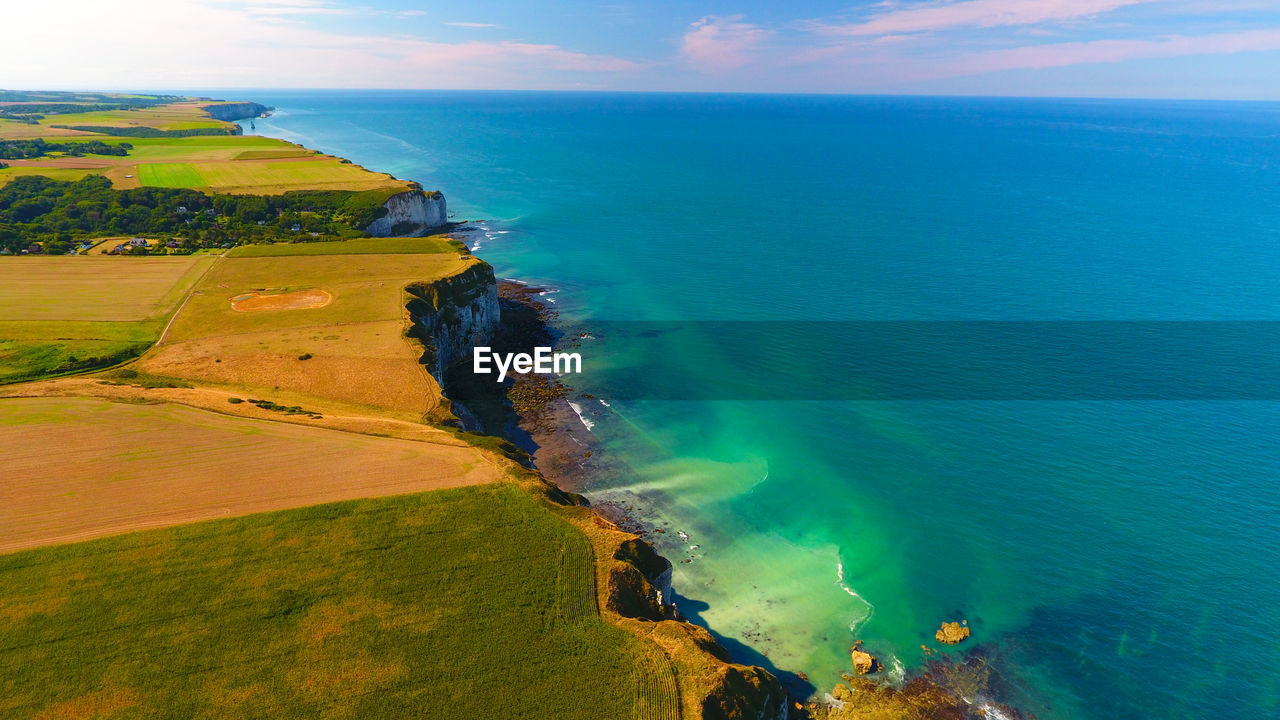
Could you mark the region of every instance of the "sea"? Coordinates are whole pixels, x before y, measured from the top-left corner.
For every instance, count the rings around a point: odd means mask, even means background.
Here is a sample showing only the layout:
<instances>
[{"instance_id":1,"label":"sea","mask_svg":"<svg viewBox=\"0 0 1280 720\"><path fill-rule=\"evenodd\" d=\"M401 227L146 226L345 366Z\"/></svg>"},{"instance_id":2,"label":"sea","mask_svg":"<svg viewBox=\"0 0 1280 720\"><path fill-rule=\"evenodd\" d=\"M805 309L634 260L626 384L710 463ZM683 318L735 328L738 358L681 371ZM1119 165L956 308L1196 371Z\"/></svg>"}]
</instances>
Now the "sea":
<instances>
[{"instance_id":1,"label":"sea","mask_svg":"<svg viewBox=\"0 0 1280 720\"><path fill-rule=\"evenodd\" d=\"M1280 718L1280 275L1280 103L566 92L250 91L235 95L277 107L250 132L283 138L443 191L468 244L503 277L534 284L580 341L584 373L566 378L600 468L586 493L592 501L629 509L674 564L675 601L686 616L709 627L739 661L766 665L801 693L822 697L850 667L849 647L858 640L882 661L884 682L901 682L940 657L982 657L992 680L969 700L1007 703L1041 719ZM966 622L973 636L958 647L937 650L934 630L951 619Z\"/></svg>"}]
</instances>

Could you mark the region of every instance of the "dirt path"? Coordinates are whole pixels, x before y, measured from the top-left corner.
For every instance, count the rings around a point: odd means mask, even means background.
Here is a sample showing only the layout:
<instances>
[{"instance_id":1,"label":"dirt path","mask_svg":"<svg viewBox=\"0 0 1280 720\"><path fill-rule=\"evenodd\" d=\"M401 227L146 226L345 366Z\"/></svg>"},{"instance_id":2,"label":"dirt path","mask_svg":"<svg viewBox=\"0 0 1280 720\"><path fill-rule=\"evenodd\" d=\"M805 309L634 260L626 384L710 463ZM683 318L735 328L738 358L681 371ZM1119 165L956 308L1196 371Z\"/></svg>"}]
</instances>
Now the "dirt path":
<instances>
[{"instance_id":1,"label":"dirt path","mask_svg":"<svg viewBox=\"0 0 1280 720\"><path fill-rule=\"evenodd\" d=\"M226 253L224 252L216 257L199 277L192 284L182 303L171 315L157 342L153 345L153 349L163 344L171 328L178 317L189 302L204 279L218 262Z\"/></svg>"}]
</instances>

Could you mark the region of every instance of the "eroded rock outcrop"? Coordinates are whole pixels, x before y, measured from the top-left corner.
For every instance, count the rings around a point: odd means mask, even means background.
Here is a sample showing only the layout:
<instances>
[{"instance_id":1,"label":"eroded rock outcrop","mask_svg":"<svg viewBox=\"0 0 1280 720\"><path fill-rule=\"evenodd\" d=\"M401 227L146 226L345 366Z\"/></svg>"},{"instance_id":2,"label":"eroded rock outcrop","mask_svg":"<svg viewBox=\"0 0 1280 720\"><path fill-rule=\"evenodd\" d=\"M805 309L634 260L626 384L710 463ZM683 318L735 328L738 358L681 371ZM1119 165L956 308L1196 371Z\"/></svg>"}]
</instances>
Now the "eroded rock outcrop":
<instances>
[{"instance_id":1,"label":"eroded rock outcrop","mask_svg":"<svg viewBox=\"0 0 1280 720\"><path fill-rule=\"evenodd\" d=\"M961 642L970 636L970 630L967 625L968 624L963 622L943 622L940 628L935 634L937 641L944 644L953 645Z\"/></svg>"},{"instance_id":2,"label":"eroded rock outcrop","mask_svg":"<svg viewBox=\"0 0 1280 720\"><path fill-rule=\"evenodd\" d=\"M877 661L872 655L862 650L856 646L851 652L851 657L853 666L856 672L861 675L865 675L875 672L877 668Z\"/></svg>"},{"instance_id":3,"label":"eroded rock outcrop","mask_svg":"<svg viewBox=\"0 0 1280 720\"><path fill-rule=\"evenodd\" d=\"M444 195L438 191L409 190L389 197L382 206L386 212L367 226L366 231L371 235L380 237L422 234L431 229L445 225L447 221L447 209Z\"/></svg>"},{"instance_id":4,"label":"eroded rock outcrop","mask_svg":"<svg viewBox=\"0 0 1280 720\"><path fill-rule=\"evenodd\" d=\"M605 578L604 615L648 641L654 642L664 651L680 681L672 688L680 695L681 716L694 720L780 720L787 717L787 695L780 682L766 669L734 663L727 652L705 628L679 619L674 607L663 602L669 597L670 562L658 554L649 542L619 530L617 526L586 508L573 508L584 517L590 516L588 531L597 547L598 570ZM661 594L658 586L666 588Z\"/></svg>"},{"instance_id":5,"label":"eroded rock outcrop","mask_svg":"<svg viewBox=\"0 0 1280 720\"><path fill-rule=\"evenodd\" d=\"M712 690L704 699L701 707L703 720L771 720L785 718L787 714L787 696L778 680L770 673L759 667L736 665L725 665L715 682Z\"/></svg>"},{"instance_id":6,"label":"eroded rock outcrop","mask_svg":"<svg viewBox=\"0 0 1280 720\"><path fill-rule=\"evenodd\" d=\"M621 562L614 564L609 575L606 608L624 617L658 621L674 617L675 613L670 604L671 592L670 588L672 565L667 559L657 554L651 544L639 538L634 538L621 543L613 557Z\"/></svg>"}]
</instances>

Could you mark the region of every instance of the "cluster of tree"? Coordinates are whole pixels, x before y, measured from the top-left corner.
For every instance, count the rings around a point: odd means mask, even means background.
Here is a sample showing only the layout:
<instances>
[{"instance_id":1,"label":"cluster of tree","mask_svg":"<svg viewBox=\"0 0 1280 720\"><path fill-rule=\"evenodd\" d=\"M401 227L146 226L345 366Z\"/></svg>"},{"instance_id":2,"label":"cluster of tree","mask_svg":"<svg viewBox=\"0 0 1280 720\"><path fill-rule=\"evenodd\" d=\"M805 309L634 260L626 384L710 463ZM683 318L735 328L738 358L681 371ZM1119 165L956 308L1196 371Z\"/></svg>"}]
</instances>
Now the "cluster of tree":
<instances>
[{"instance_id":1,"label":"cluster of tree","mask_svg":"<svg viewBox=\"0 0 1280 720\"><path fill-rule=\"evenodd\" d=\"M72 156L82 156L86 154L118 156L126 156L133 147L130 143L107 144L100 140L93 140L81 143L49 143L42 139L0 141L0 159L25 159L41 157L53 152L60 152Z\"/></svg>"},{"instance_id":2,"label":"cluster of tree","mask_svg":"<svg viewBox=\"0 0 1280 720\"><path fill-rule=\"evenodd\" d=\"M221 127L192 128L172 130L162 130L155 128L142 126L124 127L76 125L78 126L53 125L54 128L73 130L111 136L146 138L167 138L201 136L214 136L237 135L242 132L239 126Z\"/></svg>"},{"instance_id":3,"label":"cluster of tree","mask_svg":"<svg viewBox=\"0 0 1280 720\"><path fill-rule=\"evenodd\" d=\"M363 236L363 228L386 212L382 205L392 191L297 191L273 196L209 195L192 189L164 188L114 189L109 179L97 174L72 182L57 181L41 176L16 177L0 189L0 247L16 253L38 242L48 254L66 253L86 238L121 235L144 236L176 240L179 252L249 243L305 239L326 240Z\"/></svg>"},{"instance_id":4,"label":"cluster of tree","mask_svg":"<svg viewBox=\"0 0 1280 720\"><path fill-rule=\"evenodd\" d=\"M11 110L8 111L0 110L0 119L8 120L33 125L38 124L38 121L46 116L39 114L18 112Z\"/></svg>"},{"instance_id":5,"label":"cluster of tree","mask_svg":"<svg viewBox=\"0 0 1280 720\"><path fill-rule=\"evenodd\" d=\"M0 91L0 101L25 103L21 105L0 106L0 118L33 124L49 115L136 109L172 102L178 98L174 96L150 96L119 98L98 94L80 95L72 93L25 93L18 91ZM74 100L84 98L84 102L68 102L62 100Z\"/></svg>"}]
</instances>

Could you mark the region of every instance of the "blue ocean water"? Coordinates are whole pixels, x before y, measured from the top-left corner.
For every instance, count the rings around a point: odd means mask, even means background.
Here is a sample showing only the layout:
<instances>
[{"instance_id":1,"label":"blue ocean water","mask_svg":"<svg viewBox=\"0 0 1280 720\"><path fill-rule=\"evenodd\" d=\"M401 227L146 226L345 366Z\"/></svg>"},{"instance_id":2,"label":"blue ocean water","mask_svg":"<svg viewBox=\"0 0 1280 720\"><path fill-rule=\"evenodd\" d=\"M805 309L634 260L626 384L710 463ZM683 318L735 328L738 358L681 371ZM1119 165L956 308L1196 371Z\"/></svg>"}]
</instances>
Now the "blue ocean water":
<instances>
[{"instance_id":1,"label":"blue ocean water","mask_svg":"<svg viewBox=\"0 0 1280 720\"><path fill-rule=\"evenodd\" d=\"M684 612L711 626L740 659L807 676L818 691L831 689L856 638L884 660L890 677L920 666L939 621L966 618L995 672L994 694L1044 718L1198 718L1275 716L1280 710L1280 393L1180 396L1175 390L1096 397L1085 391L1089 372L1040 396L876 393L856 371L827 370L813 355L848 322L1018 321L1134 321L1137 334L1163 332L1158 321L1280 321L1280 104L1075 100L553 93L252 91L245 96L280 108L256 132L290 139L444 191L456 218L482 221L468 237L501 275L555 288L551 298L568 322L605 329L582 349L587 371L577 382L597 398L577 402L613 469L589 495L628 504L666 529L659 548L677 564L676 589ZM627 383L640 356L655 375L715 377L731 389L709 399L675 392L650 399ZM1176 345L1152 343L1153 365L1200 352L1194 330ZM686 332L626 332L633 321L710 322ZM796 381L830 380L829 399L791 393ZM726 348L709 329L727 323L752 346ZM1242 348L1268 361L1278 348L1262 342ZM947 358L946 332L929 348Z\"/></svg>"}]
</instances>

